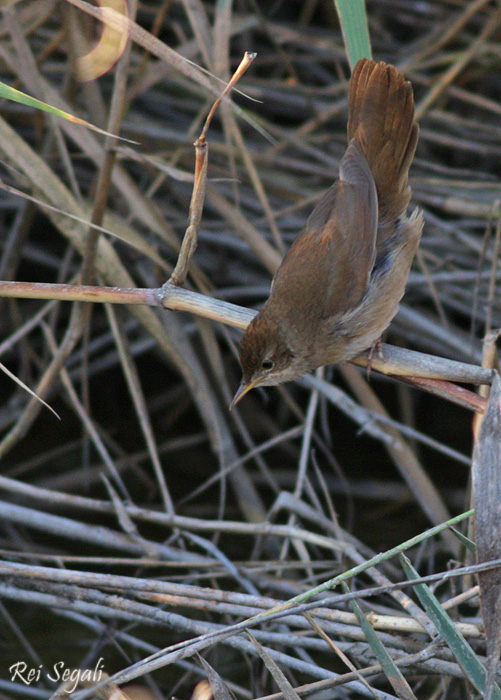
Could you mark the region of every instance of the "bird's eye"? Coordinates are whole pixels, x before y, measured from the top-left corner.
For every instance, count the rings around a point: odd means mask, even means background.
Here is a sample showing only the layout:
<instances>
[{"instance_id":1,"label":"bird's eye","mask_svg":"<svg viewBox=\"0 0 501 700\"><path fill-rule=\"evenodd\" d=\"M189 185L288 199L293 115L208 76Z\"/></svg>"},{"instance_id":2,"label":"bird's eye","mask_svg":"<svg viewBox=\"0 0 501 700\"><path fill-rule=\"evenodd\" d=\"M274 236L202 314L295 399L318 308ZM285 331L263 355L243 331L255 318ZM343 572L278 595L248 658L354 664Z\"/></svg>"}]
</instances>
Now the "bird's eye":
<instances>
[{"instance_id":1,"label":"bird's eye","mask_svg":"<svg viewBox=\"0 0 501 700\"><path fill-rule=\"evenodd\" d=\"M270 359L264 359L262 362L262 369L267 371L272 369L274 365L273 361Z\"/></svg>"}]
</instances>

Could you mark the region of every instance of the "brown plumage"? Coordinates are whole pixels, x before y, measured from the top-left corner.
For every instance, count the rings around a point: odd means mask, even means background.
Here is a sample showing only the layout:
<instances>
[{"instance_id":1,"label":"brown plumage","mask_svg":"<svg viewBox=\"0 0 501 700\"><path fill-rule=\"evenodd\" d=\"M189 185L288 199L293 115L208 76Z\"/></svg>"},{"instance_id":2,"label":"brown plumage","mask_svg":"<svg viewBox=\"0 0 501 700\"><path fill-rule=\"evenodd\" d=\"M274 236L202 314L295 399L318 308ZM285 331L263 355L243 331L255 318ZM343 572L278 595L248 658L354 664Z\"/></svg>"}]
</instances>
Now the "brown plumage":
<instances>
[{"instance_id":1,"label":"brown plumage","mask_svg":"<svg viewBox=\"0 0 501 700\"><path fill-rule=\"evenodd\" d=\"M232 402L232 407L251 389L258 385L269 386L291 380L322 365L349 360L372 346L381 336L397 312L422 231L422 216L417 210L409 217L405 214L412 194L408 185L408 172L417 145L418 127L414 122L414 104L412 86L394 66L362 58L356 65L351 78L349 95L348 148L340 164L339 179L323 196L283 260L274 278L270 295L263 308L248 326L241 343L240 358L243 376L241 385Z\"/></svg>"}]
</instances>

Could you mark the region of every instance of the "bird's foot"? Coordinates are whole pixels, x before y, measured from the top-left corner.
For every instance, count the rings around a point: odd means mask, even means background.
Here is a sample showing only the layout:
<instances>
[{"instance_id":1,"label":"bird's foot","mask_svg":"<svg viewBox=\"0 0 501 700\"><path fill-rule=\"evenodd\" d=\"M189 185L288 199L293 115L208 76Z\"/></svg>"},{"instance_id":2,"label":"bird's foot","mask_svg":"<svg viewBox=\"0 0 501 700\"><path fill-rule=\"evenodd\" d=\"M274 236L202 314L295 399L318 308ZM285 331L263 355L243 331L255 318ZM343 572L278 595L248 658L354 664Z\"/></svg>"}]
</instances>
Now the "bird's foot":
<instances>
[{"instance_id":1,"label":"bird's foot","mask_svg":"<svg viewBox=\"0 0 501 700\"><path fill-rule=\"evenodd\" d=\"M374 356L375 351L377 351L377 354L380 359L383 360L383 355L382 340L380 336L379 338L374 341L370 349L368 354L367 367L367 379L370 380L371 373L372 369L372 360Z\"/></svg>"}]
</instances>

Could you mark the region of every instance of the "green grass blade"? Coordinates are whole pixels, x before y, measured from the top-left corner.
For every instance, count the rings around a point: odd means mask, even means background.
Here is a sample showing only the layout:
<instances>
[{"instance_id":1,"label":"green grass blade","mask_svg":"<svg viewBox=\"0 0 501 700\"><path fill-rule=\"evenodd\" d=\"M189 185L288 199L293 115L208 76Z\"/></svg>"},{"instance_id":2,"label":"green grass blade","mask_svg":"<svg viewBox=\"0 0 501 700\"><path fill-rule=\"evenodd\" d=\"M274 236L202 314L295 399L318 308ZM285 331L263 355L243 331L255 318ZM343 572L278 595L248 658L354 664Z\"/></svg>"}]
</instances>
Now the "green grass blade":
<instances>
[{"instance_id":1,"label":"green grass blade","mask_svg":"<svg viewBox=\"0 0 501 700\"><path fill-rule=\"evenodd\" d=\"M407 681L400 670L396 665L364 614L357 602L354 600L350 602L350 606L359 621L361 628L374 655L380 663L387 678L394 690L400 700L417 700ZM343 583L343 588L345 592L349 592L348 586Z\"/></svg>"},{"instance_id":2,"label":"green grass blade","mask_svg":"<svg viewBox=\"0 0 501 700\"><path fill-rule=\"evenodd\" d=\"M449 615L445 612L437 599L426 584L417 584L414 588L420 601L437 630L449 647L454 656L473 686L484 696L487 674L486 669L459 631ZM411 580L419 579L419 575L405 555L401 553L400 557L407 577ZM493 700L501 700L501 691L496 683L493 688L492 696Z\"/></svg>"},{"instance_id":3,"label":"green grass blade","mask_svg":"<svg viewBox=\"0 0 501 700\"><path fill-rule=\"evenodd\" d=\"M0 98L6 99L47 112L72 122L86 127L101 134L109 136L114 136L114 135L88 122L69 113L51 106L48 104L30 96L4 83L0 82ZM137 143L117 136L116 138L133 143Z\"/></svg>"},{"instance_id":4,"label":"green grass blade","mask_svg":"<svg viewBox=\"0 0 501 700\"><path fill-rule=\"evenodd\" d=\"M450 530L454 535L461 543L465 548L468 551L474 555L476 554L476 546L474 542L454 527L451 527Z\"/></svg>"},{"instance_id":5,"label":"green grass blade","mask_svg":"<svg viewBox=\"0 0 501 700\"><path fill-rule=\"evenodd\" d=\"M365 6L365 0L335 0L335 3L339 18L350 66L353 68L357 61L362 58L371 58L372 54L369 35L367 16Z\"/></svg>"}]
</instances>

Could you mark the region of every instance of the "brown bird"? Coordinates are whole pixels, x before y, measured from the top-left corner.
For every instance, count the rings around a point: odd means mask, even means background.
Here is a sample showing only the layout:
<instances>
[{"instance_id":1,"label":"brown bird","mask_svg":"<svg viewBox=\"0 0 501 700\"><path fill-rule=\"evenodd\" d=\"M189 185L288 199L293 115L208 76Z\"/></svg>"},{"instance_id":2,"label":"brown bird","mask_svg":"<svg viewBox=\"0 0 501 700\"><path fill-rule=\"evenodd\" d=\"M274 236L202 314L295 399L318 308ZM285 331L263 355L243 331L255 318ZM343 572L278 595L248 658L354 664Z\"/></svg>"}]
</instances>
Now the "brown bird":
<instances>
[{"instance_id":1,"label":"brown bird","mask_svg":"<svg viewBox=\"0 0 501 700\"><path fill-rule=\"evenodd\" d=\"M395 315L404 292L410 268L418 246L423 224L421 213L416 209L410 216L406 215L411 193L408 183L408 173L417 145L418 127L414 120L414 99L411 85L394 66L362 58L356 65L352 74L349 93L348 148L340 163L339 178L320 200L283 260L273 280L270 295L264 306L248 326L240 345L240 360L243 377L230 409L253 387L274 385L291 380L322 365L349 360L376 344Z\"/></svg>"}]
</instances>

